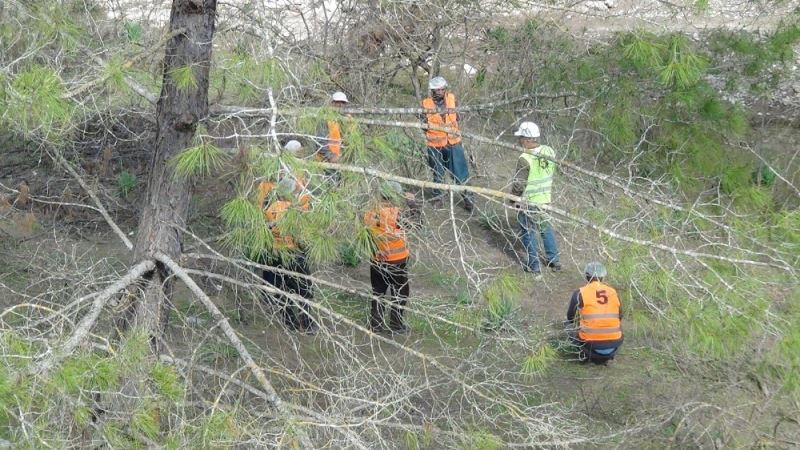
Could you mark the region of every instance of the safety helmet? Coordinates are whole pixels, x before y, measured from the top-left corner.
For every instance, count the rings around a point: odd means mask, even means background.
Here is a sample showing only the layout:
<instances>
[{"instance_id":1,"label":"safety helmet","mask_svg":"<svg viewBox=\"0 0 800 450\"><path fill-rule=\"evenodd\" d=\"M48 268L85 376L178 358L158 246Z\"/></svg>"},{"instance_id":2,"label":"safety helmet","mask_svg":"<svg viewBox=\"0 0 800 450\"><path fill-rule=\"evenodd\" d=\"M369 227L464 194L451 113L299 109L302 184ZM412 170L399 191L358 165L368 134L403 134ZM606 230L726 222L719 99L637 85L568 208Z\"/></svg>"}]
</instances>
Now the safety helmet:
<instances>
[{"instance_id":1,"label":"safety helmet","mask_svg":"<svg viewBox=\"0 0 800 450\"><path fill-rule=\"evenodd\" d=\"M448 84L447 81L442 77L441 76L437 76L429 80L428 86L430 90L447 88Z\"/></svg>"},{"instance_id":2,"label":"safety helmet","mask_svg":"<svg viewBox=\"0 0 800 450\"><path fill-rule=\"evenodd\" d=\"M303 149L302 145L299 141L295 140L289 140L284 146L284 150L292 154L297 154Z\"/></svg>"},{"instance_id":3,"label":"safety helmet","mask_svg":"<svg viewBox=\"0 0 800 450\"><path fill-rule=\"evenodd\" d=\"M382 182L380 189L382 198L389 201L397 200L402 197L404 191L402 186L398 182L390 180Z\"/></svg>"},{"instance_id":4,"label":"safety helmet","mask_svg":"<svg viewBox=\"0 0 800 450\"><path fill-rule=\"evenodd\" d=\"M533 122L522 122L519 127L519 129L513 135L526 138L536 138L540 136L539 127Z\"/></svg>"},{"instance_id":5,"label":"safety helmet","mask_svg":"<svg viewBox=\"0 0 800 450\"><path fill-rule=\"evenodd\" d=\"M588 282L595 279L599 281L603 281L606 277L607 273L606 269L601 262L591 262L586 265L584 270L584 274Z\"/></svg>"},{"instance_id":6,"label":"safety helmet","mask_svg":"<svg viewBox=\"0 0 800 450\"><path fill-rule=\"evenodd\" d=\"M350 103L349 102L346 95L346 94L340 91L338 91L333 93L331 97L331 101L336 102Z\"/></svg>"},{"instance_id":7,"label":"safety helmet","mask_svg":"<svg viewBox=\"0 0 800 450\"><path fill-rule=\"evenodd\" d=\"M275 192L278 199L285 200L290 199L295 189L296 184L296 180L291 176L285 176L280 180L275 188Z\"/></svg>"}]
</instances>

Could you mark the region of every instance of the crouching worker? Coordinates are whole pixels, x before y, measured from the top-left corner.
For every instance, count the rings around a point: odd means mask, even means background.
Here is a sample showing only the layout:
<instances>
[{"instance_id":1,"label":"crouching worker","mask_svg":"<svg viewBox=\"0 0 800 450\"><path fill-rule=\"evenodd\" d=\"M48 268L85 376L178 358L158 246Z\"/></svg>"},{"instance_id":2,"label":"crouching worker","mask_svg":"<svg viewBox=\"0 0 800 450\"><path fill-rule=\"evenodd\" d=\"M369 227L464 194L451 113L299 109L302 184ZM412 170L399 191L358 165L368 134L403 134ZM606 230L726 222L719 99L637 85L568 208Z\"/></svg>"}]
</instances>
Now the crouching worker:
<instances>
[{"instance_id":1,"label":"crouching worker","mask_svg":"<svg viewBox=\"0 0 800 450\"><path fill-rule=\"evenodd\" d=\"M265 261L266 265L305 275L310 273L307 263L305 253L292 236L282 230L281 221L289 210L296 207L305 210L308 206L297 206L292 203L295 196L296 182L294 178L287 176L280 181L275 188L276 199L270 205L264 214L266 220L274 239L274 244L272 255ZM283 295L277 295L277 301L282 306L283 318L285 324L289 329L306 334L315 334L317 330L317 325L310 316L310 307L307 302L300 302ZM284 292L302 297L308 301L313 300L313 284L309 279L292 275L277 271L265 270L263 276L265 281Z\"/></svg>"},{"instance_id":2,"label":"crouching worker","mask_svg":"<svg viewBox=\"0 0 800 450\"><path fill-rule=\"evenodd\" d=\"M597 364L605 364L609 360L613 359L623 340L621 324L622 314L621 304L615 288L603 283L607 273L605 268L600 262L590 262L583 271L588 284L574 291L570 301L567 313L567 320L568 332L573 343L579 348L581 361L589 360Z\"/></svg>"},{"instance_id":3,"label":"crouching worker","mask_svg":"<svg viewBox=\"0 0 800 450\"><path fill-rule=\"evenodd\" d=\"M370 277L373 296L382 297L388 292L388 302L372 299L369 326L375 332L387 331L385 312L389 310L388 331L403 334L409 331L403 317L405 311L400 308L407 305L410 290L408 276L407 265L410 254L406 244L405 233L408 228L419 217L419 207L415 201L414 194L404 193L401 185L393 180L381 184L381 203L365 213L364 222L368 228L375 244L376 250L371 260ZM399 207L405 201L405 210Z\"/></svg>"}]
</instances>

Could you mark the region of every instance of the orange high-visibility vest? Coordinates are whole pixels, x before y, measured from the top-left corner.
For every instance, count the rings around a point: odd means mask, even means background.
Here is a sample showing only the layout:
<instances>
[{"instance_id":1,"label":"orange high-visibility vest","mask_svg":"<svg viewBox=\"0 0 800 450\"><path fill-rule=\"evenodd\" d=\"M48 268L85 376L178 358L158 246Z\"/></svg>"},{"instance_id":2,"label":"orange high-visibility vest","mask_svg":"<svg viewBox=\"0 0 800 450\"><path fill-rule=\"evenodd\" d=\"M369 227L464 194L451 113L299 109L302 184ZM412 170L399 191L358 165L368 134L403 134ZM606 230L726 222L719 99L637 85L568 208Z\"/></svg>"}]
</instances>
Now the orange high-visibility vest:
<instances>
[{"instance_id":1,"label":"orange high-visibility vest","mask_svg":"<svg viewBox=\"0 0 800 450\"><path fill-rule=\"evenodd\" d=\"M622 338L620 311L620 302L615 289L598 281L593 281L580 289L580 293L583 305L579 310L580 320L578 336L582 341L603 341L618 340Z\"/></svg>"},{"instance_id":2,"label":"orange high-visibility vest","mask_svg":"<svg viewBox=\"0 0 800 450\"><path fill-rule=\"evenodd\" d=\"M268 207L266 201L270 193L274 190L276 183L270 180L265 180L260 182L257 188L256 199L256 205L263 210ZM307 193L301 193L298 198L298 203L304 210L308 209L310 201L310 195ZM305 189L306 185L305 177L301 176L295 177L296 183L296 192L301 192Z\"/></svg>"},{"instance_id":3,"label":"orange high-visibility vest","mask_svg":"<svg viewBox=\"0 0 800 450\"><path fill-rule=\"evenodd\" d=\"M426 110L427 121L428 125L442 127L452 130L448 132L430 129L426 130L427 145L430 147L439 148L449 145L458 144L461 140L457 119L457 114L454 110L456 106L455 95L449 91L445 95L445 107L448 111L441 115L434 101L430 96L422 100L422 108Z\"/></svg>"},{"instance_id":4,"label":"orange high-visibility vest","mask_svg":"<svg viewBox=\"0 0 800 450\"><path fill-rule=\"evenodd\" d=\"M410 254L407 248L405 238L405 234L398 222L400 212L400 208L393 206L383 205L367 212L364 217L364 222L368 227L377 247L377 251L373 256L373 260L381 262L395 262L408 258Z\"/></svg>"},{"instance_id":5,"label":"orange high-visibility vest","mask_svg":"<svg viewBox=\"0 0 800 450\"><path fill-rule=\"evenodd\" d=\"M285 214L287 210L291 207L291 202L283 200L276 200L268 207L264 215L272 233L274 238L274 248L280 250L292 250L297 248L297 244L291 236L282 233L277 223Z\"/></svg>"},{"instance_id":6,"label":"orange high-visibility vest","mask_svg":"<svg viewBox=\"0 0 800 450\"><path fill-rule=\"evenodd\" d=\"M328 120L327 123L328 134L326 138L328 149L338 157L341 156L342 134L339 122L334 120ZM318 153L316 155L316 159L321 161L323 158L322 154Z\"/></svg>"}]
</instances>

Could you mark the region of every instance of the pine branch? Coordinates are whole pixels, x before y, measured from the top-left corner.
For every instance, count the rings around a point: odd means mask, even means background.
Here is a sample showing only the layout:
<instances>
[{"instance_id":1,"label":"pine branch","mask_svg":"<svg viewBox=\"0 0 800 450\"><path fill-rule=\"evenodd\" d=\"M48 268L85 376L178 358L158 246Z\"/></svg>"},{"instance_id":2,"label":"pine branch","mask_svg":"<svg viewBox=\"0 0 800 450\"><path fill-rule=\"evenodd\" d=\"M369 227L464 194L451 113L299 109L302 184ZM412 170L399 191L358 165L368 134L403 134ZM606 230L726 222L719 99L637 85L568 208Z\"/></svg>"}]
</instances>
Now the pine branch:
<instances>
[{"instance_id":1,"label":"pine branch","mask_svg":"<svg viewBox=\"0 0 800 450\"><path fill-rule=\"evenodd\" d=\"M299 295L283 291L270 285L265 285L257 275L251 273L252 277L258 280L258 284L245 282L226 276L205 271L204 276L233 285L249 289L256 289L270 294L281 295L299 304L303 304L345 324L373 339L381 341L410 355L433 367L459 385L465 392L469 392L492 404L501 406L503 410L515 419L526 424L530 425L531 416L527 412L527 407L504 398L497 393L483 387L483 383L474 383L463 373L457 369L449 367L437 359L419 351L374 332L348 318L321 304L307 299ZM559 445L573 445L588 441L583 438L576 438L559 441ZM540 441L540 445L549 445L550 442ZM551 428L546 424L537 423L547 429Z\"/></svg>"},{"instance_id":2,"label":"pine branch","mask_svg":"<svg viewBox=\"0 0 800 450\"><path fill-rule=\"evenodd\" d=\"M467 112L493 110L499 107L538 98L548 99L573 97L578 94L572 92L529 94L510 99L471 105L462 105L452 109L456 112ZM425 108L417 107L411 108L389 107L345 107L340 110L340 114L365 115L417 115L427 112ZM210 108L210 115L243 115L249 117L270 117L278 112L277 108L259 108L228 105L215 105ZM293 116L315 112L318 108L287 108L279 110L281 114Z\"/></svg>"},{"instance_id":3,"label":"pine branch","mask_svg":"<svg viewBox=\"0 0 800 450\"><path fill-rule=\"evenodd\" d=\"M383 297L374 296L370 293L351 288L339 283L334 282L317 277L292 271L277 267L261 264L246 260L225 257L214 251L215 254L189 253L184 253L181 257L191 259L209 259L230 264L239 269L249 274L253 273L240 266L247 266L258 269L270 271L305 279L317 285L324 286L343 292L363 298L389 304L390 300ZM478 333L482 330L478 328L474 328L450 320L444 317L414 309L410 306L405 306L391 302L391 307L396 307L404 311L409 311L469 332ZM204 271L189 269L185 269L187 273L205 276L208 272ZM498 340L511 341L518 341L518 339L498 336Z\"/></svg>"},{"instance_id":4,"label":"pine branch","mask_svg":"<svg viewBox=\"0 0 800 450\"><path fill-rule=\"evenodd\" d=\"M122 241L129 250L133 250L133 244L114 221L103 205L99 198L83 179L65 159L57 149L52 151L48 151L48 154L70 174L81 186L84 189L94 202L99 212L114 232Z\"/></svg>"},{"instance_id":5,"label":"pine branch","mask_svg":"<svg viewBox=\"0 0 800 450\"><path fill-rule=\"evenodd\" d=\"M561 216L607 235L618 240L645 246L665 251L674 255L682 255L697 258L703 258L753 266L777 268L793 274L796 270L785 262L778 260L781 264L721 256L707 253L679 249L651 241L638 239L622 235L610 229L595 224L585 219L576 216L564 210L550 204L548 205L536 205L543 210ZM387 173L364 167L322 162L308 162L323 168L362 174L366 176L395 181L406 185L443 190L454 192L471 192L492 198L508 201L519 204L525 204L526 200L521 197L493 189L463 185L454 185L430 182L397 176Z\"/></svg>"},{"instance_id":6,"label":"pine branch","mask_svg":"<svg viewBox=\"0 0 800 450\"><path fill-rule=\"evenodd\" d=\"M180 359L163 354L158 356L162 362L181 367L186 370L196 370L214 376L239 387L264 400L269 402L269 397L267 393L250 384L235 378L227 374L194 362L190 363ZM351 444L360 449L366 450L368 448L358 436L350 430L349 424L345 424L337 423L337 421L309 408L295 404L285 403L286 407L300 412L320 422L327 427L331 427L345 436Z\"/></svg>"},{"instance_id":7,"label":"pine branch","mask_svg":"<svg viewBox=\"0 0 800 450\"><path fill-rule=\"evenodd\" d=\"M541 155L536 156L553 162L562 167L595 179L619 189L627 196L633 198L637 197L664 207L705 221L732 234L736 233L730 226L693 208L688 208L632 189L629 184L616 180L613 176L583 168L576 164L567 160L551 158ZM401 128L414 128L423 130L452 131L443 127L431 126L417 122L394 121L373 119L353 118L353 120L361 124ZM512 150L518 153L525 153L534 154L531 150L509 143L485 137L480 135L459 130L459 136L496 147ZM272 111L271 109L238 107L239 106L225 106L216 109L232 116L248 116L252 114L256 117ZM786 254L761 242L754 237L745 234L744 239L759 247L779 255ZM769 259L783 268L790 267L789 263L783 259L767 253L749 252ZM297 115L308 109L281 110L281 114L292 115ZM373 111L390 109L374 108ZM414 111L417 109L409 108L403 110Z\"/></svg>"},{"instance_id":8,"label":"pine branch","mask_svg":"<svg viewBox=\"0 0 800 450\"><path fill-rule=\"evenodd\" d=\"M292 418L285 405L267 378L263 370L255 361L226 318L211 300L186 272L183 268L168 256L162 253L157 253L153 256L168 267L174 275L181 279L206 308L223 331L225 335L237 351L260 384L267 396L266 400L286 421ZM301 430L297 430L302 447L308 449L314 448L305 432Z\"/></svg>"},{"instance_id":9,"label":"pine branch","mask_svg":"<svg viewBox=\"0 0 800 450\"><path fill-rule=\"evenodd\" d=\"M121 65L123 69L128 69L140 61L152 55L156 50L161 48L172 38L185 32L186 28L179 28L165 35L154 45L136 55ZM67 99L77 96L91 88L104 82L112 76L108 73L96 79L90 81L74 89L63 94L62 98ZM155 103L156 97L151 94L147 94L145 89L136 83L137 87L130 86L136 93L142 96L152 103ZM83 48L86 54L91 58L99 65L104 68L109 67L107 63L93 53L88 48ZM126 82L135 83L129 77L125 77Z\"/></svg>"},{"instance_id":10,"label":"pine branch","mask_svg":"<svg viewBox=\"0 0 800 450\"><path fill-rule=\"evenodd\" d=\"M74 303L79 303L91 297L95 297L91 310L81 319L72 335L67 340L49 359L44 360L40 363L32 366L31 373L40 373L48 370L65 358L71 355L74 351L83 341L97 321L101 311L111 297L135 282L144 274L155 268L155 262L151 260L145 260L132 267L127 274L120 278L114 283L98 293L93 293L79 299Z\"/></svg>"}]
</instances>

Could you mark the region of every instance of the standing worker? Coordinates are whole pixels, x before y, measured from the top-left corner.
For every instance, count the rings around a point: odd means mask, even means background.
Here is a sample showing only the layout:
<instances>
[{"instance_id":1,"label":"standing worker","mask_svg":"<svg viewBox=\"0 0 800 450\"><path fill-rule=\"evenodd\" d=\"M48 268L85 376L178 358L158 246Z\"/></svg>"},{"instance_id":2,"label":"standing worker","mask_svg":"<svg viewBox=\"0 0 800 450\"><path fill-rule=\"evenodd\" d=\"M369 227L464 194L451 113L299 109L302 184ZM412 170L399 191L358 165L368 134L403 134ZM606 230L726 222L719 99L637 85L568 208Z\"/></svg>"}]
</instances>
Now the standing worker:
<instances>
[{"instance_id":1,"label":"standing worker","mask_svg":"<svg viewBox=\"0 0 800 450\"><path fill-rule=\"evenodd\" d=\"M622 307L616 290L603 282L607 275L605 267L600 262L589 262L584 271L585 278L588 284L574 291L570 300L567 313L567 322L571 340L580 348L580 357L582 361L590 360L597 364L603 364L612 359L623 342L623 336L621 327L622 313Z\"/></svg>"},{"instance_id":2,"label":"standing worker","mask_svg":"<svg viewBox=\"0 0 800 450\"><path fill-rule=\"evenodd\" d=\"M549 204L551 200L551 193L553 177L557 166L552 160L555 156L555 152L551 147L539 144L538 140L540 135L539 127L534 122L522 122L514 135L518 137L519 145L533 153L524 152L520 155L514 179L512 183L512 194L523 197L524 205L518 205L518 220L520 227L521 237L527 253L527 262L523 270L536 274L541 274L538 251L538 240L537 235L541 235L546 256L546 264L554 271L561 271L561 266L554 233L546 212L539 207Z\"/></svg>"},{"instance_id":3,"label":"standing worker","mask_svg":"<svg viewBox=\"0 0 800 450\"><path fill-rule=\"evenodd\" d=\"M447 89L448 83L443 77L437 76L428 81L431 95L423 99L421 105L425 111L420 117L426 125L448 129L444 131L427 129L426 133L428 162L433 172L433 182L442 183L446 169L452 176L456 184L461 185L465 183L469 176L467 161L462 143L458 125L459 115L455 110L456 106L455 95ZM463 192L463 206L467 211L471 212L475 206L471 192ZM436 188L433 192L433 201L436 205L441 204L441 191Z\"/></svg>"},{"instance_id":4,"label":"standing worker","mask_svg":"<svg viewBox=\"0 0 800 450\"><path fill-rule=\"evenodd\" d=\"M322 143L316 155L317 160L326 162L335 163L339 161L341 155L342 143L342 137L341 124L336 120L322 120L317 127L317 136L322 139ZM336 110L340 109L349 103L347 96L342 92L337 90L331 97L330 106Z\"/></svg>"},{"instance_id":5,"label":"standing worker","mask_svg":"<svg viewBox=\"0 0 800 450\"><path fill-rule=\"evenodd\" d=\"M305 253L292 236L284 231L285 226L281 223L286 217L286 212L295 207L292 202L295 195L296 181L291 177L284 177L275 188L276 200L270 204L265 213L265 219L274 239L272 254L266 265L306 275L310 274ZM312 335L317 332L317 325L310 316L310 306L305 302L296 301L284 295L277 295L278 301L282 306L284 323L289 329ZM308 278L294 276L276 271L264 270L263 277L266 282L287 293L297 295L309 301L313 300L313 284ZM308 206L298 206L302 210L307 210Z\"/></svg>"},{"instance_id":6,"label":"standing worker","mask_svg":"<svg viewBox=\"0 0 800 450\"><path fill-rule=\"evenodd\" d=\"M406 307L410 291L407 268L407 264L410 254L406 244L405 233L409 224L415 220L419 212L413 193L405 193L399 183L392 181L386 181L381 184L381 204L365 213L364 220L376 245L376 250L371 260L370 277L373 295L382 298L388 290L389 300L386 306L382 300L372 299L369 327L375 332L386 331L385 311L388 307L390 313L388 327L391 332L402 334L409 332L403 317L404 312L399 306ZM404 199L407 209L403 210L398 206Z\"/></svg>"}]
</instances>

